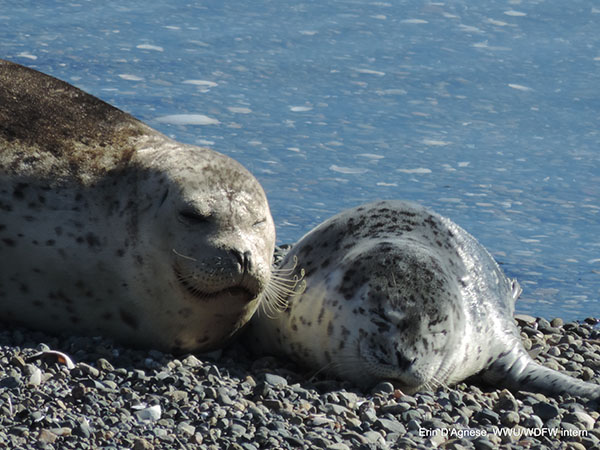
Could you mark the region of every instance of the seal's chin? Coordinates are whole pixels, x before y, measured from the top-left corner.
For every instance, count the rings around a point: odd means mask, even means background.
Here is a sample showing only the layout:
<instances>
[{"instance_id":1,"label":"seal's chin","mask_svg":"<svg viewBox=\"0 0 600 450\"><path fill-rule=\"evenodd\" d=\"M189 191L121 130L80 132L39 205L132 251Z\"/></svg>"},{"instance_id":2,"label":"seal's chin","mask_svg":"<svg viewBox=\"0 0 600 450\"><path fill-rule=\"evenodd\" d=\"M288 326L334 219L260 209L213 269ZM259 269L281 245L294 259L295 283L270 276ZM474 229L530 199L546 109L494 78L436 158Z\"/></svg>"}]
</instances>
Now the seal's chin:
<instances>
[{"instance_id":1,"label":"seal's chin","mask_svg":"<svg viewBox=\"0 0 600 450\"><path fill-rule=\"evenodd\" d=\"M428 383L417 384L419 383L408 383L408 384L404 381L396 379L390 379L388 380L394 387L394 388L399 390L403 393L408 395L412 395L428 387Z\"/></svg>"},{"instance_id":2,"label":"seal's chin","mask_svg":"<svg viewBox=\"0 0 600 450\"><path fill-rule=\"evenodd\" d=\"M407 358L399 353L393 356L391 351L387 352L378 352L379 346L367 340L360 340L358 343L358 354L361 367L360 376L360 384L365 383L370 388L383 381L389 382L396 388L407 394L412 394L425 388L432 389L436 387L440 384L428 371L430 365L424 366L418 362L416 358ZM398 348L400 345L394 345L393 348Z\"/></svg>"}]
</instances>

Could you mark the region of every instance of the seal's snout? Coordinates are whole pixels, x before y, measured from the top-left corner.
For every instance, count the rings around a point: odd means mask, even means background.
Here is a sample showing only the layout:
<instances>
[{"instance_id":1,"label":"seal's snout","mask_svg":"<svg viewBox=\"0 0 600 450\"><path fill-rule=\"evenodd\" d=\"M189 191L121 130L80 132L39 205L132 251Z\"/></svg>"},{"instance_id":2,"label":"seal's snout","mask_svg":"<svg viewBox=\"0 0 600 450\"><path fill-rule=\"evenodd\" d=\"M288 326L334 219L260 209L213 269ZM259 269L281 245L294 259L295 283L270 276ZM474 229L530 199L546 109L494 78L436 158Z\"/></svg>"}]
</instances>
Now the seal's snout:
<instances>
[{"instance_id":1,"label":"seal's snout","mask_svg":"<svg viewBox=\"0 0 600 450\"><path fill-rule=\"evenodd\" d=\"M396 353L397 361L397 367L401 370L406 370L410 368L414 363L416 359L416 358L409 359L404 356L401 352L397 351Z\"/></svg>"},{"instance_id":2,"label":"seal's snout","mask_svg":"<svg viewBox=\"0 0 600 450\"><path fill-rule=\"evenodd\" d=\"M237 264L240 278L237 287L238 287L247 291L249 300L254 300L264 288L264 283L261 279L259 267L255 263L255 259L253 254L250 250L242 251L238 249L232 249L231 252L234 260Z\"/></svg>"}]
</instances>

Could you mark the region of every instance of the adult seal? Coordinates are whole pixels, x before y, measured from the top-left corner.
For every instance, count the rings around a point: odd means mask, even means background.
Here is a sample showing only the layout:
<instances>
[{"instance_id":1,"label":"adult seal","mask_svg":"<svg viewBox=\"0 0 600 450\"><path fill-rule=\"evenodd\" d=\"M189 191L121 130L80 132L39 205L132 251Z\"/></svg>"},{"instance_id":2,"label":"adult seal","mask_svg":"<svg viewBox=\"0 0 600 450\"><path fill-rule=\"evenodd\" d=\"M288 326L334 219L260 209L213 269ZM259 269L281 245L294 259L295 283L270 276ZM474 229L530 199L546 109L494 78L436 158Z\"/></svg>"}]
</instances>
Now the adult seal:
<instances>
[{"instance_id":1,"label":"adult seal","mask_svg":"<svg viewBox=\"0 0 600 450\"><path fill-rule=\"evenodd\" d=\"M125 113L60 80L7 61L0 61L0 317L6 321L45 331L104 335L131 345L178 352L207 351L222 345L248 321L266 292L270 281L275 232L265 193L255 178L235 160L208 149L177 143Z\"/></svg>"},{"instance_id":2,"label":"adult seal","mask_svg":"<svg viewBox=\"0 0 600 450\"><path fill-rule=\"evenodd\" d=\"M442 385L451 385L478 373L486 381L515 390L539 391L551 394L564 393L596 399L600 396L600 386L572 378L534 362L523 347L513 315L515 302L521 291L517 282L507 278L487 251L468 233L450 220L416 204L399 201L382 201L347 210L327 220L305 235L282 260L282 270L305 270L305 290L288 296L285 310L272 314L258 314L252 319L251 336L255 347L262 351L283 354L307 366L353 382L365 388L384 380L390 381L403 391L409 393Z\"/></svg>"}]
</instances>

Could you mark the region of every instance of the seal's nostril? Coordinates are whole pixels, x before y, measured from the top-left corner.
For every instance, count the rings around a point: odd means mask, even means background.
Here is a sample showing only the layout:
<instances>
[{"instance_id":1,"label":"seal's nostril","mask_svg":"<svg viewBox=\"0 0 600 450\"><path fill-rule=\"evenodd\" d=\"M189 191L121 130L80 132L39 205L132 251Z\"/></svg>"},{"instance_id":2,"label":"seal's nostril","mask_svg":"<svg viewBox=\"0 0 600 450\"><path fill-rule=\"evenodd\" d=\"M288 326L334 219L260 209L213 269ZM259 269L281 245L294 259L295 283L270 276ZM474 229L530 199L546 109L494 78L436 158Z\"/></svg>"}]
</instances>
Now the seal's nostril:
<instances>
[{"instance_id":1,"label":"seal's nostril","mask_svg":"<svg viewBox=\"0 0 600 450\"><path fill-rule=\"evenodd\" d=\"M409 368L414 363L415 359L409 359L404 356L401 352L397 351L396 353L397 359L397 365L401 370L405 370Z\"/></svg>"},{"instance_id":2,"label":"seal's nostril","mask_svg":"<svg viewBox=\"0 0 600 450\"><path fill-rule=\"evenodd\" d=\"M239 250L230 250L236 259L240 266L240 268L243 272L247 272L252 269L253 260L251 251L240 252Z\"/></svg>"},{"instance_id":3,"label":"seal's nostril","mask_svg":"<svg viewBox=\"0 0 600 450\"><path fill-rule=\"evenodd\" d=\"M234 248L231 252L242 269L244 268L244 255L239 251L235 249Z\"/></svg>"},{"instance_id":4,"label":"seal's nostril","mask_svg":"<svg viewBox=\"0 0 600 450\"><path fill-rule=\"evenodd\" d=\"M243 268L244 266L244 271L248 272L252 269L253 263L252 253L249 251L245 251L243 255L244 259L244 263Z\"/></svg>"}]
</instances>

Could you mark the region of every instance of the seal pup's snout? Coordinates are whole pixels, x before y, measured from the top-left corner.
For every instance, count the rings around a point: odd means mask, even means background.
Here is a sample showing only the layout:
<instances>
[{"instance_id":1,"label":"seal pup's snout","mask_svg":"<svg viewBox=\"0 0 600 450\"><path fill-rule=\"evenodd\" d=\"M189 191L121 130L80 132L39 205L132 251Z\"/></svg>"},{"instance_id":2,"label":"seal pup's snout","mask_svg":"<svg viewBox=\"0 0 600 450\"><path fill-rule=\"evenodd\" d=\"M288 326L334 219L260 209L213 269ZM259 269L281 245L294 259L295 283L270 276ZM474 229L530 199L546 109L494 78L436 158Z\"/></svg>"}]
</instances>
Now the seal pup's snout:
<instances>
[{"instance_id":1,"label":"seal pup's snout","mask_svg":"<svg viewBox=\"0 0 600 450\"><path fill-rule=\"evenodd\" d=\"M407 370L413 365L416 360L416 358L414 358L410 359L404 356L400 351L396 351L397 365L398 368L403 371Z\"/></svg>"}]
</instances>

